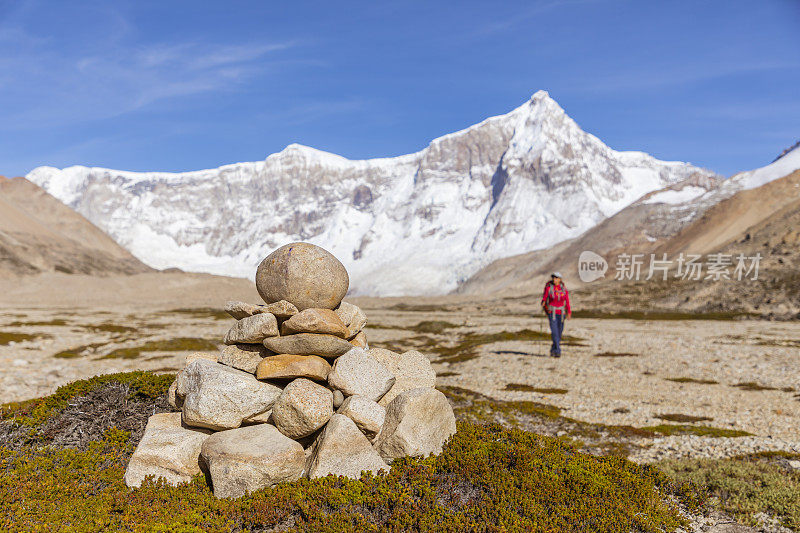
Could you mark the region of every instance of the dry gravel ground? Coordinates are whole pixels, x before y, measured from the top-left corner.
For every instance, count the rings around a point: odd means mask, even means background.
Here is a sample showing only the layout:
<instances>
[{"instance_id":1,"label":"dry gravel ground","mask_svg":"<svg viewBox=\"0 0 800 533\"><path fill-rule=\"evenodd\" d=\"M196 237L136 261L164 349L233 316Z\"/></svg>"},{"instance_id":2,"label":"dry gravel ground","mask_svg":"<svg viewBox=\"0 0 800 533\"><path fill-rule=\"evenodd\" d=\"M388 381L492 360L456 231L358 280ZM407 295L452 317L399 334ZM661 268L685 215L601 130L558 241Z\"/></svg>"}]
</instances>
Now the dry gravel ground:
<instances>
[{"instance_id":1,"label":"dry gravel ground","mask_svg":"<svg viewBox=\"0 0 800 533\"><path fill-rule=\"evenodd\" d=\"M367 331L371 345L401 349L418 348L432 359L441 385L465 388L502 401L529 400L559 406L564 416L588 422L643 427L667 423L677 415L707 418L692 424L747 431L754 437L722 438L690 436L672 436L647 440L630 458L642 461L685 456L727 456L763 450L800 450L800 323L757 321L575 319L567 323L565 334L577 337L558 360L546 356L549 342L537 340L540 330L546 335L547 323L529 307L510 300L488 302L446 298L424 301L409 299L353 299L364 307L371 321ZM130 304L123 298L107 306L86 296L81 307L58 305L44 306L32 299L30 306L0 303L0 403L47 395L66 382L98 374L131 370L176 371L187 353L218 343L233 321L218 311L224 303L224 297L193 299L189 290L180 296ZM13 340L15 334L29 335L33 338ZM236 286L238 297L249 288ZM532 330L520 340L519 330ZM62 351L73 357L54 357Z\"/></svg>"}]
</instances>

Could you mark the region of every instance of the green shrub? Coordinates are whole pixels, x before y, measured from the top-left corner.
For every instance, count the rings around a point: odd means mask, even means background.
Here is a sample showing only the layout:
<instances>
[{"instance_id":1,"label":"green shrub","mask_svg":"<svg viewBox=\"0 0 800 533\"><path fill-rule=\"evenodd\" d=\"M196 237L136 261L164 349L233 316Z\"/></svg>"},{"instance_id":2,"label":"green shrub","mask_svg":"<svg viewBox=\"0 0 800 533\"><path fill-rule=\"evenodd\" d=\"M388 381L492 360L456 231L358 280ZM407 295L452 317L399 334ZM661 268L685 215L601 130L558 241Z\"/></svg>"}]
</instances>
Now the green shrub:
<instances>
[{"instance_id":1,"label":"green shrub","mask_svg":"<svg viewBox=\"0 0 800 533\"><path fill-rule=\"evenodd\" d=\"M126 432L112 428L84 449L49 447L0 448L0 531L207 531L211 532L283 530L306 531L479 531L586 532L673 531L682 521L666 496L673 493L684 499L692 495L657 469L614 457L597 457L577 452L562 440L495 425L483 426L462 422L440 456L395 460L389 473L377 476L366 475L359 480L333 477L282 484L232 501L215 499L201 474L185 485L171 487L160 481L147 480L140 489L128 489L121 478L135 444ZM59 389L53 396L16 406L3 406L4 416L39 424L78 396L114 382L130 385L131 394L163 396L172 378L139 372L84 379Z\"/></svg>"},{"instance_id":2,"label":"green shrub","mask_svg":"<svg viewBox=\"0 0 800 533\"><path fill-rule=\"evenodd\" d=\"M691 435L715 437L728 437L726 438L736 437L751 436L752 434L745 431L705 426L699 426L683 424L658 424L660 425L640 428L664 435Z\"/></svg>"},{"instance_id":3,"label":"green shrub","mask_svg":"<svg viewBox=\"0 0 800 533\"><path fill-rule=\"evenodd\" d=\"M665 461L659 464L660 468L678 482L686 482L705 487L711 497L709 503L732 515L739 520L752 525L757 525L757 513L766 513L779 519L784 526L794 530L800 530L800 472L779 464L775 459L785 457L780 453L764 453L745 457L725 459L693 459ZM797 455L784 454L789 458Z\"/></svg>"}]
</instances>

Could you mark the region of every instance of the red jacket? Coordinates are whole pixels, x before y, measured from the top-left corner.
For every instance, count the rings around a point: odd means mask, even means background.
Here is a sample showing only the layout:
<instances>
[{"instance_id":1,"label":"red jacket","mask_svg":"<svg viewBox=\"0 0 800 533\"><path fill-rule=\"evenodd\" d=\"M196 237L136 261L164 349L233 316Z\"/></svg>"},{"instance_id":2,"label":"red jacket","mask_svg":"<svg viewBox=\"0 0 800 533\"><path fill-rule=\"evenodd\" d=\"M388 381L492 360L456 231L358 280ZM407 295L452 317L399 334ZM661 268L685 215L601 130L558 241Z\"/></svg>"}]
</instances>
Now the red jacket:
<instances>
[{"instance_id":1,"label":"red jacket","mask_svg":"<svg viewBox=\"0 0 800 533\"><path fill-rule=\"evenodd\" d=\"M552 282L548 282L545 286L542 298L542 304L549 308L551 307L558 308L564 307L567 315L571 314L571 310L568 291L567 290L563 283L557 288ZM561 308L552 310L557 314L562 314Z\"/></svg>"}]
</instances>

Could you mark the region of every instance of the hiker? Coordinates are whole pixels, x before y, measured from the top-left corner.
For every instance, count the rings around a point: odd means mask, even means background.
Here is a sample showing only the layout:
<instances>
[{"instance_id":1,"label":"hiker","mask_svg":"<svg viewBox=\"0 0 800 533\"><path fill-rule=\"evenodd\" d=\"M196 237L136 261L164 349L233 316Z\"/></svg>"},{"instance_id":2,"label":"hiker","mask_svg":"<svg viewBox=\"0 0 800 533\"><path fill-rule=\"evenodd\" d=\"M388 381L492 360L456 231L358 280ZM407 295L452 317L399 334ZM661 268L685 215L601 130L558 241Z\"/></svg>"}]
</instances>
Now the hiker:
<instances>
[{"instance_id":1,"label":"hiker","mask_svg":"<svg viewBox=\"0 0 800 533\"><path fill-rule=\"evenodd\" d=\"M551 273L551 280L547 282L545 286L541 303L544 311L548 317L551 333L552 343L550 354L553 357L561 357L561 348L560 344L564 326L564 322L571 317L571 310L568 292L562 280L562 275L558 272Z\"/></svg>"}]
</instances>

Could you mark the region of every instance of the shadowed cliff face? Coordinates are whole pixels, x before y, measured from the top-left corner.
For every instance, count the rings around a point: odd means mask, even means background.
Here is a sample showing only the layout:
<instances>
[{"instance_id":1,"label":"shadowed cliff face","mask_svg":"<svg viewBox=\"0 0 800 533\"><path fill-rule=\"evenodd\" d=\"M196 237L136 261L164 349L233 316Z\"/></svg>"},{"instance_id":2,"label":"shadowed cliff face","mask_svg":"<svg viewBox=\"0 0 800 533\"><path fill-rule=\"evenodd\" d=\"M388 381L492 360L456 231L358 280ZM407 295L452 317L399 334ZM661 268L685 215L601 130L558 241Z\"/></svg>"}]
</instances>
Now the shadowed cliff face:
<instances>
[{"instance_id":1,"label":"shadowed cliff face","mask_svg":"<svg viewBox=\"0 0 800 533\"><path fill-rule=\"evenodd\" d=\"M28 177L95 223L149 265L250 277L261 258L277 247L291 241L307 240L324 247L341 259L350 271L355 294L391 294L447 293L481 267L495 259L546 246L574 237L646 194L694 175L713 176L710 172L682 163L667 163L638 152L615 152L584 131L544 92L539 92L519 108L461 131L436 139L418 153L393 158L355 161L295 144L259 162L234 164L215 169L177 174L135 173L95 168L73 167L62 170L42 166Z\"/></svg>"},{"instance_id":2,"label":"shadowed cliff face","mask_svg":"<svg viewBox=\"0 0 800 533\"><path fill-rule=\"evenodd\" d=\"M37 186L23 178L8 179L0 176L0 275L26 275L53 271L71 274L131 274L152 271L87 220L67 207Z\"/></svg>"}]
</instances>

